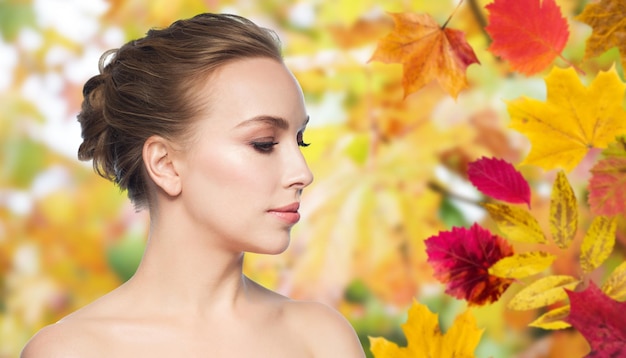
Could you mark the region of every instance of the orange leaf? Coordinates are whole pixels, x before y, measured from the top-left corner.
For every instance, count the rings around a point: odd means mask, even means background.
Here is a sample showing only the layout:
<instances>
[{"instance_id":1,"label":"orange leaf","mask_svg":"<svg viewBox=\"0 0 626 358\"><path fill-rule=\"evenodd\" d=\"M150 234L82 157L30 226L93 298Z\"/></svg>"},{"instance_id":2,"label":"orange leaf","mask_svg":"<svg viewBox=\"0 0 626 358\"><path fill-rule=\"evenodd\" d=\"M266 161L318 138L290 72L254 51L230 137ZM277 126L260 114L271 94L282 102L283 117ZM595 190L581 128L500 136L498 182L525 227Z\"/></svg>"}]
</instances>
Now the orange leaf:
<instances>
[{"instance_id":1,"label":"orange leaf","mask_svg":"<svg viewBox=\"0 0 626 358\"><path fill-rule=\"evenodd\" d=\"M610 49L617 46L621 56L622 67L626 68L626 41L623 40L626 35L626 21L624 21L624 14L626 11L626 2L622 1L606 0L602 0L598 2L589 2L580 15L575 18L575 19L585 23L592 27L593 30L591 36L587 39L584 58L586 59L598 56Z\"/></svg>"},{"instance_id":2,"label":"orange leaf","mask_svg":"<svg viewBox=\"0 0 626 358\"><path fill-rule=\"evenodd\" d=\"M386 63L402 63L404 72L403 77L404 96L417 91L436 78L443 89L455 98L462 89L468 86L465 71L469 65L479 62L471 46L466 42L464 33L458 30L441 27L429 14L403 13L390 13L394 20L395 26L394 30L380 41L370 61L380 61Z\"/></svg>"},{"instance_id":3,"label":"orange leaf","mask_svg":"<svg viewBox=\"0 0 626 358\"><path fill-rule=\"evenodd\" d=\"M532 75L545 69L562 51L569 37L568 24L554 0L496 0L485 8L489 11L488 24L486 28L493 41L489 48L493 54L509 61L512 69L526 75Z\"/></svg>"}]
</instances>

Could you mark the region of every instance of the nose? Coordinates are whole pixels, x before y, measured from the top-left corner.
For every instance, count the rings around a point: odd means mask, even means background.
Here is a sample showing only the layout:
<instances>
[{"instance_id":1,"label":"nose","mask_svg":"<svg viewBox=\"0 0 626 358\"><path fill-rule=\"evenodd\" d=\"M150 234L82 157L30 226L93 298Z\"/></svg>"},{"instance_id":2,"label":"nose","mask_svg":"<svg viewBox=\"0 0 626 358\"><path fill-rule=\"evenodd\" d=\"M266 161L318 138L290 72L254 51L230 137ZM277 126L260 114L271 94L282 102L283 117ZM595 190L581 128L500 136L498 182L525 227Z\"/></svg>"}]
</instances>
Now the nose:
<instances>
[{"instance_id":1,"label":"nose","mask_svg":"<svg viewBox=\"0 0 626 358\"><path fill-rule=\"evenodd\" d=\"M285 162L284 186L288 188L296 188L300 190L303 189L312 183L313 179L313 175L309 168L303 155L299 148L296 148Z\"/></svg>"}]
</instances>

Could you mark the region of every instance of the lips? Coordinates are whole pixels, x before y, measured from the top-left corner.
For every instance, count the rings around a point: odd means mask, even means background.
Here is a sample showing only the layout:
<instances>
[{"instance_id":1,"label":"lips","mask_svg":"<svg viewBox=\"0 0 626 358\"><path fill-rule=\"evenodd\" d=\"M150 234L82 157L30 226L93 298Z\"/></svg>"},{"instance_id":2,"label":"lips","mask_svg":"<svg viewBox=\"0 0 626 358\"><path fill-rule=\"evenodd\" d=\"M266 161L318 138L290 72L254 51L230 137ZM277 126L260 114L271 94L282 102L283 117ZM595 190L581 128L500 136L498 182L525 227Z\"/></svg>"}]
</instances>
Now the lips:
<instances>
[{"instance_id":1,"label":"lips","mask_svg":"<svg viewBox=\"0 0 626 358\"><path fill-rule=\"evenodd\" d=\"M269 213L282 220L290 224L294 224L298 222L300 218L300 214L298 212L299 207L299 203L296 202L291 204L281 207L268 210L268 214Z\"/></svg>"}]
</instances>

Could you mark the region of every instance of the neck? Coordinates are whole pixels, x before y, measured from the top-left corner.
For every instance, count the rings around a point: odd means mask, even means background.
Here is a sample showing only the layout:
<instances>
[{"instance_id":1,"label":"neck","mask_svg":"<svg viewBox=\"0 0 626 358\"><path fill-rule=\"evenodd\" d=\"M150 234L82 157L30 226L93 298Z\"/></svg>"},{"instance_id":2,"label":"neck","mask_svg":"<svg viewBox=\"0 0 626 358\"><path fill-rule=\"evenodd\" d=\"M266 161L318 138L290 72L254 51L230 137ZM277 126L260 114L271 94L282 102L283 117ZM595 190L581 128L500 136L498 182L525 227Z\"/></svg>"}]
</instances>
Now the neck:
<instances>
[{"instance_id":1,"label":"neck","mask_svg":"<svg viewBox=\"0 0 626 358\"><path fill-rule=\"evenodd\" d=\"M234 307L237 301L246 295L245 279L242 272L244 253L229 251L211 243L211 239L192 229L194 225L185 226L183 222L171 220L174 224L170 227L153 222L144 256L135 274L128 283L151 305L158 305L162 312L178 313L191 310L194 314L205 313L214 309L222 310Z\"/></svg>"}]
</instances>

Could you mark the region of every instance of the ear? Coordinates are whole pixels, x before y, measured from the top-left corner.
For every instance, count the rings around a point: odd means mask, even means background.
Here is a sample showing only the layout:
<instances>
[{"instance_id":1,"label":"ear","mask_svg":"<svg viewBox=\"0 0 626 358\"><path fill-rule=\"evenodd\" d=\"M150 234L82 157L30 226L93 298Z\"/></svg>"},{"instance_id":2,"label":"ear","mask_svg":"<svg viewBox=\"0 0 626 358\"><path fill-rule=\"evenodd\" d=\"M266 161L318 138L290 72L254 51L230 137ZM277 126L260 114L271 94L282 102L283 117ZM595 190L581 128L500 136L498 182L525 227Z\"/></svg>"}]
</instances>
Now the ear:
<instances>
[{"instance_id":1,"label":"ear","mask_svg":"<svg viewBox=\"0 0 626 358\"><path fill-rule=\"evenodd\" d=\"M169 141L159 136L152 136L146 140L143 146L142 154L146 171L154 183L170 196L174 197L179 195L182 189L180 178L173 161L173 147Z\"/></svg>"}]
</instances>

